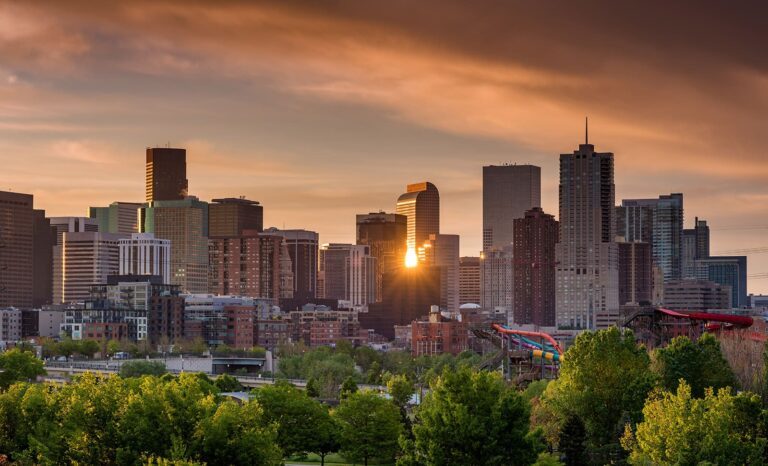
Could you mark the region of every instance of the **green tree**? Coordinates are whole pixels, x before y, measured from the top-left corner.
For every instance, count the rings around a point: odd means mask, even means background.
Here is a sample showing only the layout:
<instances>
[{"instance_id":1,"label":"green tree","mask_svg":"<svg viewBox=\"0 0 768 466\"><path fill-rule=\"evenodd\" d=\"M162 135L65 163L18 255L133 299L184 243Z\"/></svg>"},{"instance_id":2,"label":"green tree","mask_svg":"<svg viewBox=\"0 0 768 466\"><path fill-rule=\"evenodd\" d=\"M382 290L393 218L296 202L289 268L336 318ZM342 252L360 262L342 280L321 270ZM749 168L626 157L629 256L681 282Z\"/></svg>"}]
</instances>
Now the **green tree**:
<instances>
[{"instance_id":1,"label":"green tree","mask_svg":"<svg viewBox=\"0 0 768 466\"><path fill-rule=\"evenodd\" d=\"M120 346L121 348L120 342L117 340L112 339L107 342L106 347L106 352L108 356L112 356L116 353L120 351Z\"/></svg>"},{"instance_id":2,"label":"green tree","mask_svg":"<svg viewBox=\"0 0 768 466\"><path fill-rule=\"evenodd\" d=\"M415 385L409 378L404 375L391 375L386 382L386 385L393 402L401 409L405 409L410 401L416 390Z\"/></svg>"},{"instance_id":3,"label":"green tree","mask_svg":"<svg viewBox=\"0 0 768 466\"><path fill-rule=\"evenodd\" d=\"M374 363L379 363L379 368L381 363L381 356L379 352L367 346L361 346L357 348L356 347L354 356L355 364L360 367L363 373L367 373L371 368Z\"/></svg>"},{"instance_id":4,"label":"green tree","mask_svg":"<svg viewBox=\"0 0 768 466\"><path fill-rule=\"evenodd\" d=\"M367 391L353 393L342 401L333 414L339 423L341 431L341 451L345 458L355 461L362 461L367 466L370 459L378 459L384 462L393 462L398 450L398 438L402 430L398 409L392 402L381 397L375 393Z\"/></svg>"},{"instance_id":5,"label":"green tree","mask_svg":"<svg viewBox=\"0 0 768 466\"><path fill-rule=\"evenodd\" d=\"M22 351L18 349L12 349L0 354L0 390L6 389L13 383L17 381L33 381L38 376L46 373L43 367L43 362L35 356L32 352Z\"/></svg>"},{"instance_id":6,"label":"green tree","mask_svg":"<svg viewBox=\"0 0 768 466\"><path fill-rule=\"evenodd\" d=\"M324 462L327 455L340 449L341 428L339 423L336 418L332 417L326 408L322 406L322 413L312 419L316 430L314 437L307 447L308 451L317 454L321 457L321 466L324 466Z\"/></svg>"},{"instance_id":7,"label":"green tree","mask_svg":"<svg viewBox=\"0 0 768 466\"><path fill-rule=\"evenodd\" d=\"M140 377L144 375L150 375L159 376L165 374L167 371L163 362L156 361L127 361L120 366L120 376L125 378L132 377Z\"/></svg>"},{"instance_id":8,"label":"green tree","mask_svg":"<svg viewBox=\"0 0 768 466\"><path fill-rule=\"evenodd\" d=\"M87 357L92 358L100 351L100 346L98 342L94 340L81 340L77 346L77 353Z\"/></svg>"},{"instance_id":9,"label":"green tree","mask_svg":"<svg viewBox=\"0 0 768 466\"><path fill-rule=\"evenodd\" d=\"M700 397L704 396L705 389L711 387L717 390L724 387L735 387L736 379L734 374L721 352L720 344L712 334L704 334L695 343L685 336L675 337L666 348L657 348L653 354L652 368L659 376L662 386L669 391L675 391L680 380L683 379L691 387L691 391L694 397Z\"/></svg>"},{"instance_id":10,"label":"green tree","mask_svg":"<svg viewBox=\"0 0 768 466\"><path fill-rule=\"evenodd\" d=\"M69 358L74 354L78 352L79 348L78 342L75 341L68 337L59 342L58 347L58 353Z\"/></svg>"},{"instance_id":11,"label":"green tree","mask_svg":"<svg viewBox=\"0 0 768 466\"><path fill-rule=\"evenodd\" d=\"M520 394L508 387L498 374L486 372L474 372L469 368L464 367L457 370L445 369L443 373L431 386L430 392L417 410L413 429L414 441L399 464L452 465L528 465L535 462L538 454L544 447L538 433L529 431L530 406Z\"/></svg>"},{"instance_id":12,"label":"green tree","mask_svg":"<svg viewBox=\"0 0 768 466\"><path fill-rule=\"evenodd\" d=\"M353 377L350 376L345 379L340 388L340 394L341 398L345 398L354 393L358 392L358 387Z\"/></svg>"},{"instance_id":13,"label":"green tree","mask_svg":"<svg viewBox=\"0 0 768 466\"><path fill-rule=\"evenodd\" d=\"M318 398L320 395L320 390L317 379L313 378L307 379L306 388L306 392L308 397L314 398Z\"/></svg>"},{"instance_id":14,"label":"green tree","mask_svg":"<svg viewBox=\"0 0 768 466\"><path fill-rule=\"evenodd\" d=\"M568 466L578 466L587 464L586 447L586 433L584 423L576 416L569 416L563 426L559 436L558 449L565 457L565 464Z\"/></svg>"},{"instance_id":15,"label":"green tree","mask_svg":"<svg viewBox=\"0 0 768 466\"><path fill-rule=\"evenodd\" d=\"M711 389L705 390L704 398L695 398L686 382L681 380L675 393L664 391L655 392L648 400L643 410L644 420L638 424L634 433L628 425L621 443L630 453L629 460L631 464L668 464L683 465L716 464L763 464L763 458L766 448L766 440L758 424L760 416L753 415L761 409L758 395L748 394L732 395L728 389L721 389L716 393Z\"/></svg>"},{"instance_id":16,"label":"green tree","mask_svg":"<svg viewBox=\"0 0 768 466\"><path fill-rule=\"evenodd\" d=\"M339 393L339 387L346 378L357 376L352 357L348 353L335 351L327 347L323 347L304 352L299 352L295 346L281 348L289 355L281 358L278 375L285 378L310 379L315 378L321 396L327 398L336 398Z\"/></svg>"},{"instance_id":17,"label":"green tree","mask_svg":"<svg viewBox=\"0 0 768 466\"><path fill-rule=\"evenodd\" d=\"M345 354L351 356L349 357L354 357L355 353L355 349L350 341L345 339L340 339L335 342L335 350L336 352Z\"/></svg>"},{"instance_id":18,"label":"green tree","mask_svg":"<svg viewBox=\"0 0 768 466\"><path fill-rule=\"evenodd\" d=\"M213 416L202 420L195 433L195 442L202 458L210 466L247 465L261 466L282 465L283 455L275 441L276 434L273 427L264 422L261 409L258 403L250 402L240 405L232 401L223 401L217 408Z\"/></svg>"},{"instance_id":19,"label":"green tree","mask_svg":"<svg viewBox=\"0 0 768 466\"><path fill-rule=\"evenodd\" d=\"M543 411L550 411L555 414L559 429L569 416L576 416L582 420L586 429L589 448L607 447L620 453L618 442L621 432L617 432L617 426L623 427L623 420L628 419L633 422L640 421L646 396L655 384L655 377L650 368L650 360L647 352L643 346L636 344L633 333L627 330L621 331L615 327L604 330L581 333L566 353L560 367L559 378L549 383L541 400Z\"/></svg>"},{"instance_id":20,"label":"green tree","mask_svg":"<svg viewBox=\"0 0 768 466\"><path fill-rule=\"evenodd\" d=\"M226 374L220 374L215 380L214 385L222 392L233 392L242 391L243 387L236 377Z\"/></svg>"},{"instance_id":21,"label":"green tree","mask_svg":"<svg viewBox=\"0 0 768 466\"><path fill-rule=\"evenodd\" d=\"M556 455L548 453L543 452L539 454L536 462L532 466L560 466L565 465L557 457Z\"/></svg>"},{"instance_id":22,"label":"green tree","mask_svg":"<svg viewBox=\"0 0 768 466\"><path fill-rule=\"evenodd\" d=\"M42 352L44 358L49 358L61 355L60 354L60 347L59 343L54 340L49 338L42 339Z\"/></svg>"},{"instance_id":23,"label":"green tree","mask_svg":"<svg viewBox=\"0 0 768 466\"><path fill-rule=\"evenodd\" d=\"M285 382L279 382L274 385L261 388L254 393L263 410L265 422L278 424L277 441L286 456L290 456L300 453L306 453L314 450L314 442L318 427L314 424L327 413L323 407L304 392Z\"/></svg>"}]
</instances>

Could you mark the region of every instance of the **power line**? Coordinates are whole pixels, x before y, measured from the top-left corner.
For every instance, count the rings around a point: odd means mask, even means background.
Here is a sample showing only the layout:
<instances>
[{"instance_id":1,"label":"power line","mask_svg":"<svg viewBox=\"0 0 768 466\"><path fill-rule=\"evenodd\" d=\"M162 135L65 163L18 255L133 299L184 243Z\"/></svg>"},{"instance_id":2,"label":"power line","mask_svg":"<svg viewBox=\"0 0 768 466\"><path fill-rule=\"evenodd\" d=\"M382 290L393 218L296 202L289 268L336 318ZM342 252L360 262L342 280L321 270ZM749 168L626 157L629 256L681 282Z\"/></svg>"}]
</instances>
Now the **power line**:
<instances>
[{"instance_id":1,"label":"power line","mask_svg":"<svg viewBox=\"0 0 768 466\"><path fill-rule=\"evenodd\" d=\"M730 231L753 230L757 230L768 229L768 225L745 225L741 226L730 226L710 227L710 230L715 231Z\"/></svg>"}]
</instances>

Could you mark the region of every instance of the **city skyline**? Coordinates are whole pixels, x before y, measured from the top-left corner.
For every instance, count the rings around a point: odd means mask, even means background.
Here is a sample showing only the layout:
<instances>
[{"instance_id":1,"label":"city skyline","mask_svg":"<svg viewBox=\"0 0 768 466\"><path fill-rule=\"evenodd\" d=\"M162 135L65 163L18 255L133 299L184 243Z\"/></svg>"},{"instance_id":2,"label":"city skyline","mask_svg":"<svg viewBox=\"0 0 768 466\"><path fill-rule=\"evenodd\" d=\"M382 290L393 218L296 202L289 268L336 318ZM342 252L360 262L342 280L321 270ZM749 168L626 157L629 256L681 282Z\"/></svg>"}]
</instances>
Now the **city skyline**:
<instances>
[{"instance_id":1,"label":"city skyline","mask_svg":"<svg viewBox=\"0 0 768 466\"><path fill-rule=\"evenodd\" d=\"M441 230L461 235L462 255L477 255L482 248L482 166L503 163L532 164L542 167L542 208L557 215L557 157L583 140L583 116L591 116L591 139L599 149L615 153L616 202L680 191L685 195L685 228L691 228L694 217L706 219L711 227L713 255L768 246L764 240L768 167L761 160L768 142L763 126L768 90L763 52L743 45L765 43L765 30L758 28L756 7L724 12L709 3L696 3L697 21L686 21L686 5L665 6L668 16L660 20L651 7L613 6L610 26L583 30L580 42L569 43L567 24L588 18L605 26L598 4L543 6L492 3L477 13L447 2L431 20L437 6L428 2L410 10L395 2L389 10L374 4L319 7L300 3L248 5L231 3L215 9L201 2L185 8L173 3L137 4L113 9L76 3L66 11L54 3L31 6L1 3L0 68L0 151L5 162L0 188L35 195L35 206L51 216L86 216L88 207L117 201L140 202L144 197L144 147L171 145L188 149L189 194L205 200L243 195L264 205L264 226L319 231L322 243L354 243L354 215L381 210L392 212L403 184L429 179L441 193ZM468 17L485 26L484 41L471 38L478 24L455 36L448 32ZM750 254L750 274L768 273L768 254ZM768 292L768 281L750 279L750 292ZM516 24L514 12L544 21ZM175 18L180 21L165 28L150 27ZM656 20L652 33L640 26ZM602 45L611 36L616 47Z\"/></svg>"}]
</instances>

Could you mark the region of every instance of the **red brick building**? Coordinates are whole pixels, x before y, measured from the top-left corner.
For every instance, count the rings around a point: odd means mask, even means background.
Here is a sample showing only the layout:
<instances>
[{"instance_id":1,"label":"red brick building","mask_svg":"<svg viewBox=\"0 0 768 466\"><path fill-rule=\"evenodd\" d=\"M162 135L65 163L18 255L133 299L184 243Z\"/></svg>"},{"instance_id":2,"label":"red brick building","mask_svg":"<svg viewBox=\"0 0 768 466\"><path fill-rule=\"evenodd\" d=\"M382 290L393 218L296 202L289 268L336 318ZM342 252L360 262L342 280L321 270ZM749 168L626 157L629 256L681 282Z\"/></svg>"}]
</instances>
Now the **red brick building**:
<instances>
[{"instance_id":1,"label":"red brick building","mask_svg":"<svg viewBox=\"0 0 768 466\"><path fill-rule=\"evenodd\" d=\"M151 343L158 343L163 337L167 338L171 342L175 342L182 339L186 336L184 332L184 298L177 295L175 296L152 296L150 300L150 308L148 316L148 338Z\"/></svg>"},{"instance_id":2,"label":"red brick building","mask_svg":"<svg viewBox=\"0 0 768 466\"><path fill-rule=\"evenodd\" d=\"M308 347L331 346L340 340L346 340L355 345L361 345L367 338L361 338L360 324L358 320L358 312L351 310L334 310L319 306L312 309L290 312L291 341L295 342L303 341Z\"/></svg>"},{"instance_id":3,"label":"red brick building","mask_svg":"<svg viewBox=\"0 0 768 466\"><path fill-rule=\"evenodd\" d=\"M266 298L280 298L280 247L283 237L261 233L256 230L244 230L240 236L210 238L209 243L209 257L210 261L209 282L210 293L217 295L233 295Z\"/></svg>"},{"instance_id":4,"label":"red brick building","mask_svg":"<svg viewBox=\"0 0 768 466\"><path fill-rule=\"evenodd\" d=\"M456 355L468 349L468 337L469 329L467 323L443 318L434 305L427 321L413 321L411 325L411 348L414 356L427 355L437 355L445 353Z\"/></svg>"},{"instance_id":5,"label":"red brick building","mask_svg":"<svg viewBox=\"0 0 768 466\"><path fill-rule=\"evenodd\" d=\"M122 340L128 337L129 333L128 328L128 324L125 322L90 322L83 324L83 339L100 340Z\"/></svg>"},{"instance_id":6,"label":"red brick building","mask_svg":"<svg viewBox=\"0 0 768 466\"><path fill-rule=\"evenodd\" d=\"M291 333L291 326L289 321L280 319L271 319L267 320L258 320L255 322L254 329L256 341L256 345L268 349L272 349L283 343L290 341Z\"/></svg>"},{"instance_id":7,"label":"red brick building","mask_svg":"<svg viewBox=\"0 0 768 466\"><path fill-rule=\"evenodd\" d=\"M559 225L552 215L546 214L539 206L525 212L524 218L514 219L513 279L514 287L514 324L533 324L539 326L555 326L555 248L558 241Z\"/></svg>"},{"instance_id":8,"label":"red brick building","mask_svg":"<svg viewBox=\"0 0 768 466\"><path fill-rule=\"evenodd\" d=\"M224 312L226 316L226 321L227 331L225 339L225 343L229 346L236 349L251 349L255 344L255 339L254 324L256 320L256 307L252 306L224 306Z\"/></svg>"}]
</instances>

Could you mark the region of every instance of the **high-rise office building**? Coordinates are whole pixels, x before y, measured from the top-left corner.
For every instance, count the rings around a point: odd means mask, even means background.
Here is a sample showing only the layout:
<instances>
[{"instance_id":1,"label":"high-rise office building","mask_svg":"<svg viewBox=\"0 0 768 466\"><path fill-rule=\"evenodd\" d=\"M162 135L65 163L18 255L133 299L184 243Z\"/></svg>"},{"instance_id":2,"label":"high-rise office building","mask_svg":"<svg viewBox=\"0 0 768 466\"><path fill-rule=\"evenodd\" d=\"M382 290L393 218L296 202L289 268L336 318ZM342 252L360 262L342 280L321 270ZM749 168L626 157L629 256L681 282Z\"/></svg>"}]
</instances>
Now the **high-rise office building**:
<instances>
[{"instance_id":1,"label":"high-rise office building","mask_svg":"<svg viewBox=\"0 0 768 466\"><path fill-rule=\"evenodd\" d=\"M499 166L483 166L483 250L499 249L512 244L514 236L513 220L524 216L525 212L532 208L541 206L541 167L530 165L503 165Z\"/></svg>"},{"instance_id":2,"label":"high-rise office building","mask_svg":"<svg viewBox=\"0 0 768 466\"><path fill-rule=\"evenodd\" d=\"M619 305L638 305L652 302L653 292L653 263L650 243L638 242L618 242L619 256Z\"/></svg>"},{"instance_id":3,"label":"high-rise office building","mask_svg":"<svg viewBox=\"0 0 768 466\"><path fill-rule=\"evenodd\" d=\"M171 277L171 267L170 260L171 244L170 240L156 238L153 233L132 233L130 237L119 240L119 275L150 275L162 277L162 284L169 284Z\"/></svg>"},{"instance_id":4,"label":"high-rise office building","mask_svg":"<svg viewBox=\"0 0 768 466\"><path fill-rule=\"evenodd\" d=\"M364 306L376 301L376 258L370 255L370 246L332 243L320 246L319 255L318 288L319 298L346 301L352 306Z\"/></svg>"},{"instance_id":5,"label":"high-rise office building","mask_svg":"<svg viewBox=\"0 0 768 466\"><path fill-rule=\"evenodd\" d=\"M248 230L263 231L263 207L256 201L252 201L242 198L232 198L214 199L209 206L209 238L224 237L233 237L241 235L244 230Z\"/></svg>"},{"instance_id":6,"label":"high-rise office building","mask_svg":"<svg viewBox=\"0 0 768 466\"><path fill-rule=\"evenodd\" d=\"M558 239L558 223L553 216L545 213L537 206L525 212L524 217L514 220L513 262L514 304L514 323L519 325L528 324L539 326L554 326L556 322L555 311L555 249Z\"/></svg>"},{"instance_id":7,"label":"high-rise office building","mask_svg":"<svg viewBox=\"0 0 768 466\"><path fill-rule=\"evenodd\" d=\"M441 272L441 278L440 282L441 290L441 300L438 304L442 308L452 313L457 314L460 306L459 297L460 242L460 235L448 234L431 234L423 246L426 265L440 268Z\"/></svg>"},{"instance_id":8,"label":"high-rise office building","mask_svg":"<svg viewBox=\"0 0 768 466\"><path fill-rule=\"evenodd\" d=\"M347 300L347 262L350 256L351 244L346 244L332 243L323 245L319 247L318 280L318 293L322 299L326 299Z\"/></svg>"},{"instance_id":9,"label":"high-rise office building","mask_svg":"<svg viewBox=\"0 0 768 466\"><path fill-rule=\"evenodd\" d=\"M513 318L514 294L513 275L513 246L509 245L501 249L492 249L482 252L480 258L480 306L485 310L506 315L510 322Z\"/></svg>"},{"instance_id":10,"label":"high-rise office building","mask_svg":"<svg viewBox=\"0 0 768 466\"><path fill-rule=\"evenodd\" d=\"M460 258L459 269L459 302L460 306L466 304L474 304L479 305L480 301L480 257L465 256Z\"/></svg>"},{"instance_id":11,"label":"high-rise office building","mask_svg":"<svg viewBox=\"0 0 768 466\"><path fill-rule=\"evenodd\" d=\"M366 306L376 302L376 258L370 255L370 247L363 245L351 245L350 252L345 264L346 272L346 300L354 307Z\"/></svg>"},{"instance_id":12,"label":"high-rise office building","mask_svg":"<svg viewBox=\"0 0 768 466\"><path fill-rule=\"evenodd\" d=\"M210 247L210 293L218 295L234 295L257 298L265 298L276 299L280 297L279 293L280 283L279 277L281 236L267 235L255 230L243 230L239 236L213 238L209 239Z\"/></svg>"},{"instance_id":13,"label":"high-rise office building","mask_svg":"<svg viewBox=\"0 0 768 466\"><path fill-rule=\"evenodd\" d=\"M171 275L170 284L179 286L182 292L193 293L208 293L208 203L200 201L195 197L190 196L182 200L172 201L154 201L141 208L139 217L140 223L139 227L142 233L153 233L157 239L171 240Z\"/></svg>"},{"instance_id":14,"label":"high-rise office building","mask_svg":"<svg viewBox=\"0 0 768 466\"><path fill-rule=\"evenodd\" d=\"M282 236L290 258L293 276L293 298L302 299L316 298L317 283L319 235L315 232L304 230L282 230L271 228L264 231L272 235Z\"/></svg>"},{"instance_id":15,"label":"high-rise office building","mask_svg":"<svg viewBox=\"0 0 768 466\"><path fill-rule=\"evenodd\" d=\"M407 185L407 191L397 199L396 212L407 217L407 230L406 235L407 253L415 254L419 259L423 261L423 244L428 239L430 234L440 234L440 199L438 189L430 182L422 182Z\"/></svg>"},{"instance_id":16,"label":"high-rise office building","mask_svg":"<svg viewBox=\"0 0 768 466\"><path fill-rule=\"evenodd\" d=\"M747 287L747 256L708 256L710 257L695 260L696 275L698 279L711 281L717 284L730 287L731 295L731 305L737 308L749 306Z\"/></svg>"},{"instance_id":17,"label":"high-rise office building","mask_svg":"<svg viewBox=\"0 0 768 466\"><path fill-rule=\"evenodd\" d=\"M61 272L61 277L54 282L59 285L54 291L54 302L58 304L84 301L89 298L91 286L95 284L106 283L108 276L119 274L119 241L127 236L119 234L92 232L67 232L62 235L59 258L61 262L58 268Z\"/></svg>"},{"instance_id":18,"label":"high-rise office building","mask_svg":"<svg viewBox=\"0 0 768 466\"><path fill-rule=\"evenodd\" d=\"M111 233L130 234L138 232L138 211L144 205L140 203L124 202L114 202L106 207L89 207L89 217L95 219L98 225L98 231L103 232Z\"/></svg>"},{"instance_id":19,"label":"high-rise office building","mask_svg":"<svg viewBox=\"0 0 768 466\"><path fill-rule=\"evenodd\" d=\"M528 165L483 166L483 253L480 257L481 303L484 309L506 313L509 321L513 321L514 295L514 283L513 262L514 220L523 217L528 210L541 205L541 167Z\"/></svg>"},{"instance_id":20,"label":"high-rise office building","mask_svg":"<svg viewBox=\"0 0 768 466\"><path fill-rule=\"evenodd\" d=\"M613 153L595 153L594 146L587 141L571 154L561 154L560 159L559 213L560 239L556 249L556 309L557 325L563 328L592 329L613 324L618 317L618 248L614 241L615 231L615 194Z\"/></svg>"},{"instance_id":21,"label":"high-rise office building","mask_svg":"<svg viewBox=\"0 0 768 466\"><path fill-rule=\"evenodd\" d=\"M33 303L33 274L34 228L33 195L0 191L0 308L9 307L30 308Z\"/></svg>"},{"instance_id":22,"label":"high-rise office building","mask_svg":"<svg viewBox=\"0 0 768 466\"><path fill-rule=\"evenodd\" d=\"M404 266L407 247L407 216L398 214L379 212L378 213L360 214L356 216L356 244L370 246L370 255L376 259L376 302L382 299L382 276Z\"/></svg>"},{"instance_id":23,"label":"high-rise office building","mask_svg":"<svg viewBox=\"0 0 768 466\"><path fill-rule=\"evenodd\" d=\"M55 231L46 215L44 210L34 209L33 214L33 292L32 304L34 308L39 308L45 305L52 304L53 300L53 251L56 241L56 236Z\"/></svg>"},{"instance_id":24,"label":"high-rise office building","mask_svg":"<svg viewBox=\"0 0 768 466\"><path fill-rule=\"evenodd\" d=\"M146 202L161 201L176 201L183 200L188 194L188 181L186 175L186 150L178 148L146 148Z\"/></svg>"},{"instance_id":25,"label":"high-rise office building","mask_svg":"<svg viewBox=\"0 0 768 466\"><path fill-rule=\"evenodd\" d=\"M64 233L91 232L99 232L99 225L97 220L89 217L75 217L70 216L66 217L50 217L49 219L51 227L53 228L56 235L56 245L62 244L61 243Z\"/></svg>"},{"instance_id":26,"label":"high-rise office building","mask_svg":"<svg viewBox=\"0 0 768 466\"><path fill-rule=\"evenodd\" d=\"M683 268L683 197L679 192L667 195L662 195L657 199L626 199L622 201L622 206L616 209L617 217L617 234L624 237L626 242L647 242L651 244L654 262L663 269L665 281L682 278Z\"/></svg>"},{"instance_id":27,"label":"high-rise office building","mask_svg":"<svg viewBox=\"0 0 768 466\"><path fill-rule=\"evenodd\" d=\"M700 220L696 216L693 229L683 229L682 252L682 270L683 278L696 278L697 274L695 261L701 259L707 259L710 255L710 239L709 228L705 220Z\"/></svg>"},{"instance_id":28,"label":"high-rise office building","mask_svg":"<svg viewBox=\"0 0 768 466\"><path fill-rule=\"evenodd\" d=\"M87 217L50 217L49 221L55 236L55 243L52 254L53 266L52 276L53 296L53 302L56 304L61 303L63 298L62 291L64 285L62 281L64 276L63 266L62 249L63 237L65 233L76 233L89 232L94 233L99 231L98 220Z\"/></svg>"}]
</instances>

